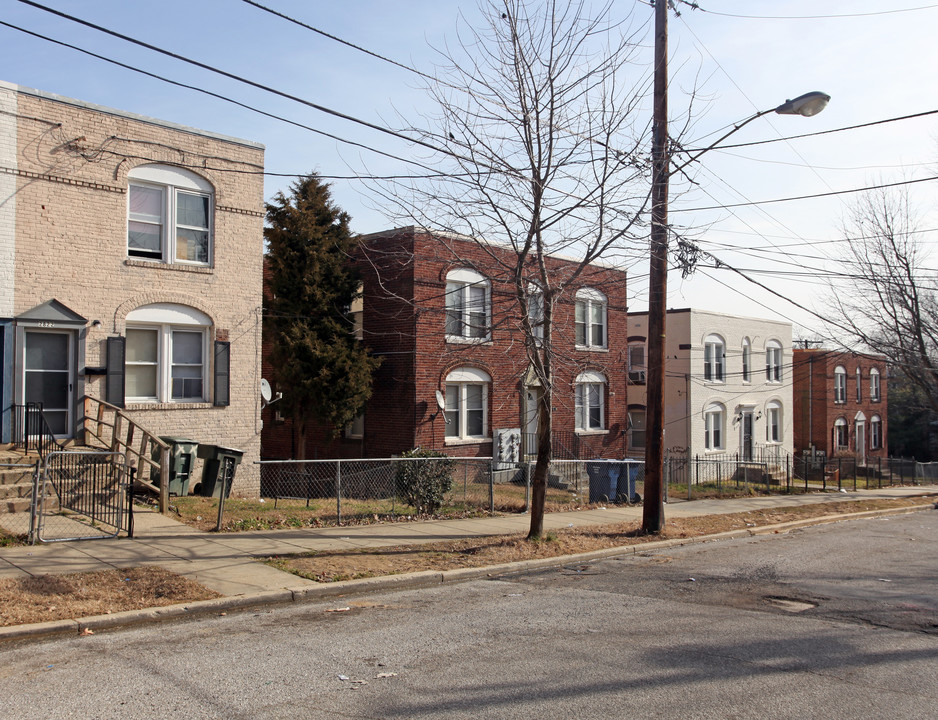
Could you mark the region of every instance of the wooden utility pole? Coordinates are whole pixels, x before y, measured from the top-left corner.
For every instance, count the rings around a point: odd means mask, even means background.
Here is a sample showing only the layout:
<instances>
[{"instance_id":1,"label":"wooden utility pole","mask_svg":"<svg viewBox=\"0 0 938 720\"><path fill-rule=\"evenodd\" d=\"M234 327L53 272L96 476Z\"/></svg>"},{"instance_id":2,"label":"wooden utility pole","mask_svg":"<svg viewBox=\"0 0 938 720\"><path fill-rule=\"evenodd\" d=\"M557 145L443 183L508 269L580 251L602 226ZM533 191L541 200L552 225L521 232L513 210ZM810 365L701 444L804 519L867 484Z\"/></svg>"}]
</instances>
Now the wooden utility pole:
<instances>
[{"instance_id":1,"label":"wooden utility pole","mask_svg":"<svg viewBox=\"0 0 938 720\"><path fill-rule=\"evenodd\" d=\"M659 533L664 526L663 487L665 341L667 293L668 207L670 153L668 142L667 113L667 20L668 0L655 0L655 41L653 127L652 148L653 172L648 324L647 428L645 466L645 500L643 510L643 531L647 533Z\"/></svg>"}]
</instances>

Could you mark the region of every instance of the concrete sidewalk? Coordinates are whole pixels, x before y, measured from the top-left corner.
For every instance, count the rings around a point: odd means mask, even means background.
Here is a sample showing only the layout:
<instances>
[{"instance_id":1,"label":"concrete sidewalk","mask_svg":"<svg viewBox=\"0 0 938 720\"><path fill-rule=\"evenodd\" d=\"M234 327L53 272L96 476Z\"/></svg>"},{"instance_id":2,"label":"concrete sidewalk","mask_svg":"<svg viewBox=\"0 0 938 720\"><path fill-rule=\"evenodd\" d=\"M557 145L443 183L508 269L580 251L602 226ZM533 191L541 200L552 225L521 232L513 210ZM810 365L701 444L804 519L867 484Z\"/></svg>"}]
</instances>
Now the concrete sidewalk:
<instances>
[{"instance_id":1,"label":"concrete sidewalk","mask_svg":"<svg viewBox=\"0 0 938 720\"><path fill-rule=\"evenodd\" d=\"M197 581L223 595L232 596L319 585L254 561L259 556L357 548L403 545L527 532L530 516L523 515L326 528L228 533L204 533L151 510L135 512L135 537L0 548L0 578L103 570L155 564ZM665 518L689 517L856 499L912 497L938 493L938 486L916 486L832 493L700 500L668 504ZM545 529L550 530L572 527L641 521L642 507L628 506L546 514Z\"/></svg>"}]
</instances>

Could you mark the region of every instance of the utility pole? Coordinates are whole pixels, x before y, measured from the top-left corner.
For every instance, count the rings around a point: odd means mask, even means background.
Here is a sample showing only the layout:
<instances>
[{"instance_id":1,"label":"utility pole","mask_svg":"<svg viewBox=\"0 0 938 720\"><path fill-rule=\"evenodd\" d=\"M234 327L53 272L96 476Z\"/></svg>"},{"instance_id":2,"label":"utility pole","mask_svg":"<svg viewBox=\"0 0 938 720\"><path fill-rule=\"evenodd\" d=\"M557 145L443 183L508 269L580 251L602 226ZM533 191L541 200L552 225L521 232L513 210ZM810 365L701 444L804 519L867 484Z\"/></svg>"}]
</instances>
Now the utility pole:
<instances>
[{"instance_id":1,"label":"utility pole","mask_svg":"<svg viewBox=\"0 0 938 720\"><path fill-rule=\"evenodd\" d=\"M670 158L667 121L667 22L668 0L655 0L655 35L652 157L653 163L650 253L648 330L647 425L645 468L645 495L642 530L647 533L659 533L664 526L663 487L665 343L667 293L668 205Z\"/></svg>"}]
</instances>

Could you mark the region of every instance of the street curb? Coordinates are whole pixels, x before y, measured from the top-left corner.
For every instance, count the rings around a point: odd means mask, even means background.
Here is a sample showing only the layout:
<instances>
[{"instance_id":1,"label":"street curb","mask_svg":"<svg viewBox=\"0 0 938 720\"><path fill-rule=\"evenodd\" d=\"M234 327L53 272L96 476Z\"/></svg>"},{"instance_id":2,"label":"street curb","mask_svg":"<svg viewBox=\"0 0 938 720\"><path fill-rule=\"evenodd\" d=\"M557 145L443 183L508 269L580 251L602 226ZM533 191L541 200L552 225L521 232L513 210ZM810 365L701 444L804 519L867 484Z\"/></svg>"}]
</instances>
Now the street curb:
<instances>
[{"instance_id":1,"label":"street curb","mask_svg":"<svg viewBox=\"0 0 938 720\"><path fill-rule=\"evenodd\" d=\"M938 503L930 501L921 505L816 517L754 528L742 529L702 536L664 540L603 549L579 554L520 561L491 566L440 571L425 571L259 592L145 609L124 611L110 614L5 627L0 627L0 644L20 640L34 640L70 634L81 636L102 630L148 623L216 614L267 606L286 605L389 590L410 590L481 579L495 578L548 568L595 561L612 557L631 555L647 551L723 540L784 533L805 527L847 520L909 514L920 511L938 509Z\"/></svg>"}]
</instances>

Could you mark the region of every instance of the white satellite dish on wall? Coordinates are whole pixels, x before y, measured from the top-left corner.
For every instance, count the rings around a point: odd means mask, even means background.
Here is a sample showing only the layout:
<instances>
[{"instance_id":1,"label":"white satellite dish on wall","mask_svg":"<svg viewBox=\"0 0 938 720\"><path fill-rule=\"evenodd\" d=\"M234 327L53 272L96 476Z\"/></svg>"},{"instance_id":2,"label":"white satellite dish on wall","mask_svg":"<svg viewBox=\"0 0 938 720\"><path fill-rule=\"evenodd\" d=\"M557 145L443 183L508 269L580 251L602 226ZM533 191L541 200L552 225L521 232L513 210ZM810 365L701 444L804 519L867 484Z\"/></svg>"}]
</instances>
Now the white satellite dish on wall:
<instances>
[{"instance_id":1,"label":"white satellite dish on wall","mask_svg":"<svg viewBox=\"0 0 938 720\"><path fill-rule=\"evenodd\" d=\"M436 400L438 407L441 411L445 411L446 407L445 396L440 390L436 390L435 393Z\"/></svg>"},{"instance_id":2,"label":"white satellite dish on wall","mask_svg":"<svg viewBox=\"0 0 938 720\"><path fill-rule=\"evenodd\" d=\"M264 402L265 403L269 403L272 397L272 392L271 387L269 383L266 379L261 379L260 388L261 396Z\"/></svg>"}]
</instances>

